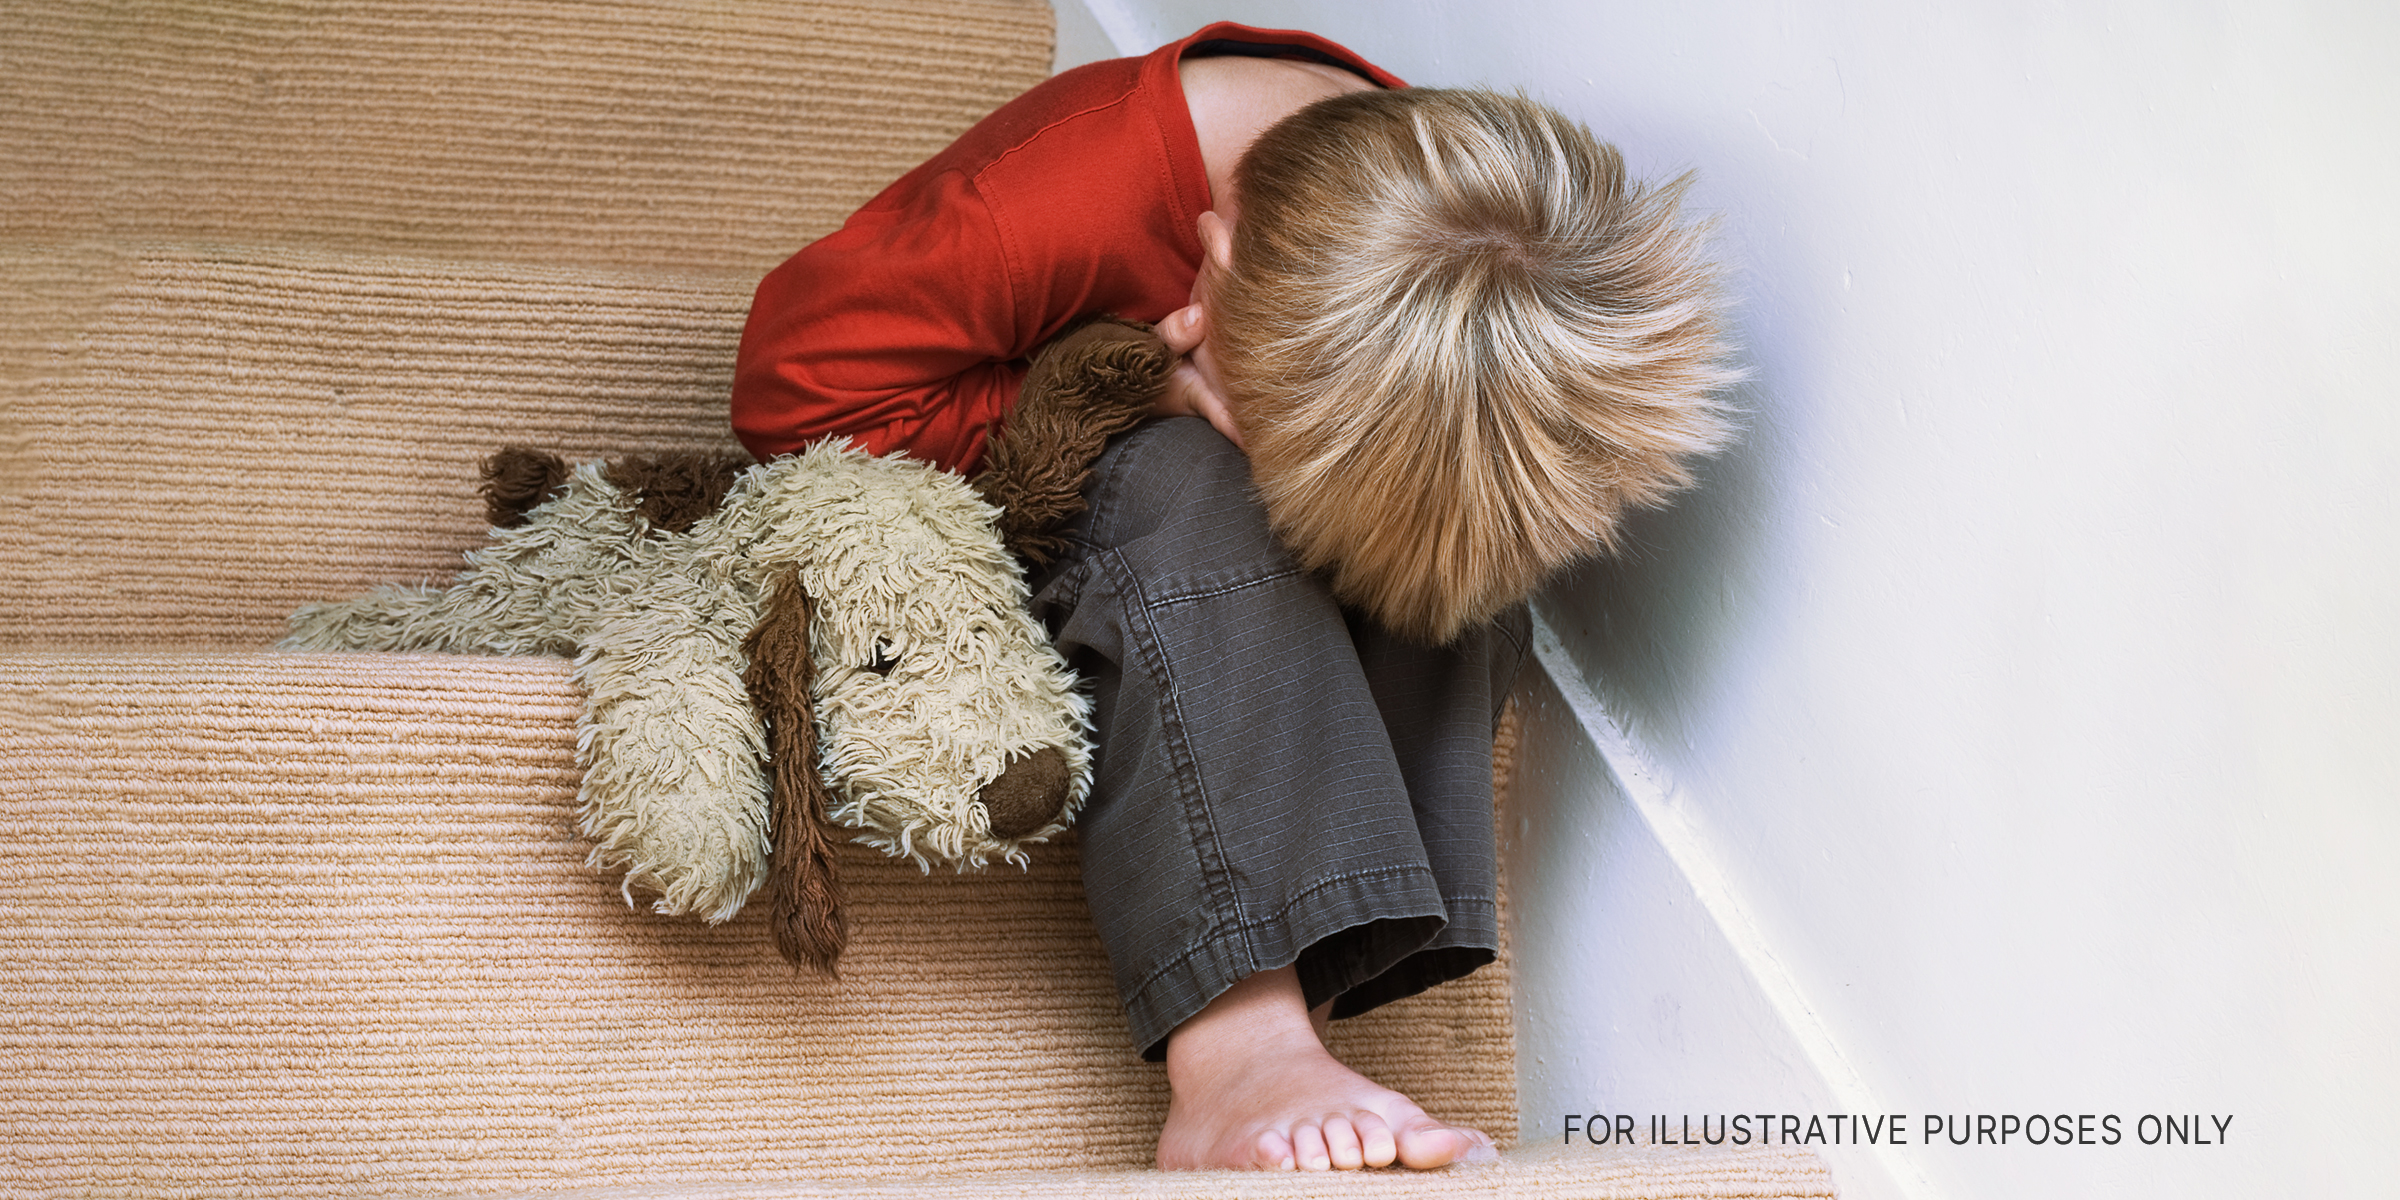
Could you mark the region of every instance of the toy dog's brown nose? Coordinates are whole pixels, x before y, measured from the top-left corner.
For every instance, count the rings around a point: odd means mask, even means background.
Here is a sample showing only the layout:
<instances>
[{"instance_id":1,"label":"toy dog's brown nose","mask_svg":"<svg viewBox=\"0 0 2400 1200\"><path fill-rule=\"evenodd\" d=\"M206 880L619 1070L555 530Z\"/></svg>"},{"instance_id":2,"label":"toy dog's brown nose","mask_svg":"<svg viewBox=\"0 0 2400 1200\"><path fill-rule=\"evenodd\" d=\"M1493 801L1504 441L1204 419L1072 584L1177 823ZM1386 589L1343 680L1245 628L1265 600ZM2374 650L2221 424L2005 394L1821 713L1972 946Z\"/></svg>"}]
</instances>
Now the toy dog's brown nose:
<instances>
[{"instance_id":1,"label":"toy dog's brown nose","mask_svg":"<svg viewBox=\"0 0 2400 1200\"><path fill-rule=\"evenodd\" d=\"M990 835L1005 839L1027 836L1049 824L1065 806L1070 782L1064 754L1055 747L1046 747L1008 764L1001 775L979 789L978 798L988 812Z\"/></svg>"}]
</instances>

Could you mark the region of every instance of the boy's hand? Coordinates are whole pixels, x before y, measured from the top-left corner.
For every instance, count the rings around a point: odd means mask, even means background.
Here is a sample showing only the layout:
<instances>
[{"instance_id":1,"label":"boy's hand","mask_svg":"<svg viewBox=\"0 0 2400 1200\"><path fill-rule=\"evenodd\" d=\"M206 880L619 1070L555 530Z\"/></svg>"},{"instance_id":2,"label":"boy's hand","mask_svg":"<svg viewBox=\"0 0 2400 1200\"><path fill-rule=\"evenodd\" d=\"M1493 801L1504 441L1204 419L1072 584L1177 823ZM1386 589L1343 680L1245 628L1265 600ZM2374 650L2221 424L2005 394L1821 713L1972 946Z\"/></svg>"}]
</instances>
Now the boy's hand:
<instances>
[{"instance_id":1,"label":"boy's hand","mask_svg":"<svg viewBox=\"0 0 2400 1200\"><path fill-rule=\"evenodd\" d=\"M1154 327L1168 348L1178 358L1162 395L1152 408L1160 416L1199 416L1239 448L1243 443L1229 406L1218 385L1215 364L1206 340L1208 331L1205 310L1196 302L1166 316Z\"/></svg>"}]
</instances>

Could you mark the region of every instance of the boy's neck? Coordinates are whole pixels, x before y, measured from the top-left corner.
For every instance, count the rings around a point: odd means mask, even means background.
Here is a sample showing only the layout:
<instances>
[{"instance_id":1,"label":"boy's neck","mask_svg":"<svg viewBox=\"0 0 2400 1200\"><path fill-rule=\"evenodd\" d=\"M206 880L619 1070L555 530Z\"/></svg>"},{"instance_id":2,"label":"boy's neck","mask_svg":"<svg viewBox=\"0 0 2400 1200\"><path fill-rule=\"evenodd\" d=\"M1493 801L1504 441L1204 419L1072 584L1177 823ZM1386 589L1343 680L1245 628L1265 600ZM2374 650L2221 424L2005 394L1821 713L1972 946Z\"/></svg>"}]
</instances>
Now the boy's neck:
<instances>
[{"instance_id":1,"label":"boy's neck","mask_svg":"<svg viewBox=\"0 0 2400 1200\"><path fill-rule=\"evenodd\" d=\"M1244 151L1268 127L1305 105L1336 95L1374 88L1374 84L1352 73L1324 64L1292 59L1227 56L1182 59L1177 68L1196 134L1211 192L1213 209L1229 221L1235 218L1234 171Z\"/></svg>"}]
</instances>

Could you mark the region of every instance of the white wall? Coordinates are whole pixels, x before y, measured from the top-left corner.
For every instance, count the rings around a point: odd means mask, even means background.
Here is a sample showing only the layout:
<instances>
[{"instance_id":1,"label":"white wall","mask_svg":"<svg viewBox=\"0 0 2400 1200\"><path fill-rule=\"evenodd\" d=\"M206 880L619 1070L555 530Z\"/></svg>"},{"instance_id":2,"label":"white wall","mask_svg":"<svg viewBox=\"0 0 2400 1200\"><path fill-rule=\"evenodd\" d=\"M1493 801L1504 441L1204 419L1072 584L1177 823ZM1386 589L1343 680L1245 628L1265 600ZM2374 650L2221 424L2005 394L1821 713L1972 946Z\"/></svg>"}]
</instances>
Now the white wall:
<instances>
[{"instance_id":1,"label":"white wall","mask_svg":"<svg viewBox=\"0 0 2400 1200\"><path fill-rule=\"evenodd\" d=\"M1216 17L1326 32L1417 83L1517 86L1586 120L1650 177L1698 169L1697 207L1719 215L1749 365L1750 436L1678 510L1642 522L1635 556L1567 579L1546 598L1558 680L1530 685L1542 735L1511 856L1522 914L1524 1127L1537 1137L1567 1112L1815 1111L2234 1114L2225 1146L1936 1147L1831 1155L1854 1194L1970 1198L2041 1195L2312 1196L2392 1194L2400 1100L2400 643L2390 615L2400 588L2400 419L2392 415L2400 370L2400 17L2385 3L1957 4L1711 0L1658 4L1094 1L1095 22L1122 49L1145 49Z\"/></svg>"}]
</instances>

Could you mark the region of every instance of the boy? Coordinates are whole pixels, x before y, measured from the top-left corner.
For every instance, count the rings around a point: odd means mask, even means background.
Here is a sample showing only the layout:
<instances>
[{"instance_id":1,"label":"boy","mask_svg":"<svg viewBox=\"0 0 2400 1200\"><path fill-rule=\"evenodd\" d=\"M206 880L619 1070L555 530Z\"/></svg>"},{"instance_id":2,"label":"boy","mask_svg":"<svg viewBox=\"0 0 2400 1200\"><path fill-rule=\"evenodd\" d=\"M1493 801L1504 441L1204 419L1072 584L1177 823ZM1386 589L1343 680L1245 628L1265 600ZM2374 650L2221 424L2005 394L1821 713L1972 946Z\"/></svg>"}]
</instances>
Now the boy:
<instances>
[{"instance_id":1,"label":"boy","mask_svg":"<svg viewBox=\"0 0 2400 1200\"><path fill-rule=\"evenodd\" d=\"M1682 463L1725 435L1709 393L1726 382L1705 259L1674 213L1677 190L1629 191L1616 157L1577 126L1530 102L1486 93L1414 91L1340 47L1306 34L1219 24L1146 56L1067 71L1011 102L763 281L743 340L734 393L735 429L762 460L830 434L972 472L988 429L1012 405L1030 353L1076 319L1099 311L1152 322L1179 359L1160 416L1113 443L1097 465L1067 553L1035 582L1034 607L1093 690L1100 761L1079 832L1087 891L1140 1049L1166 1061L1173 1099L1156 1155L1160 1167L1436 1167L1490 1150L1483 1134L1444 1125L1326 1054L1320 1026L1474 970L1497 948L1489 777L1492 726L1527 640L1523 598L1546 574L1608 540L1623 505L1655 502L1689 480Z\"/></svg>"}]
</instances>

